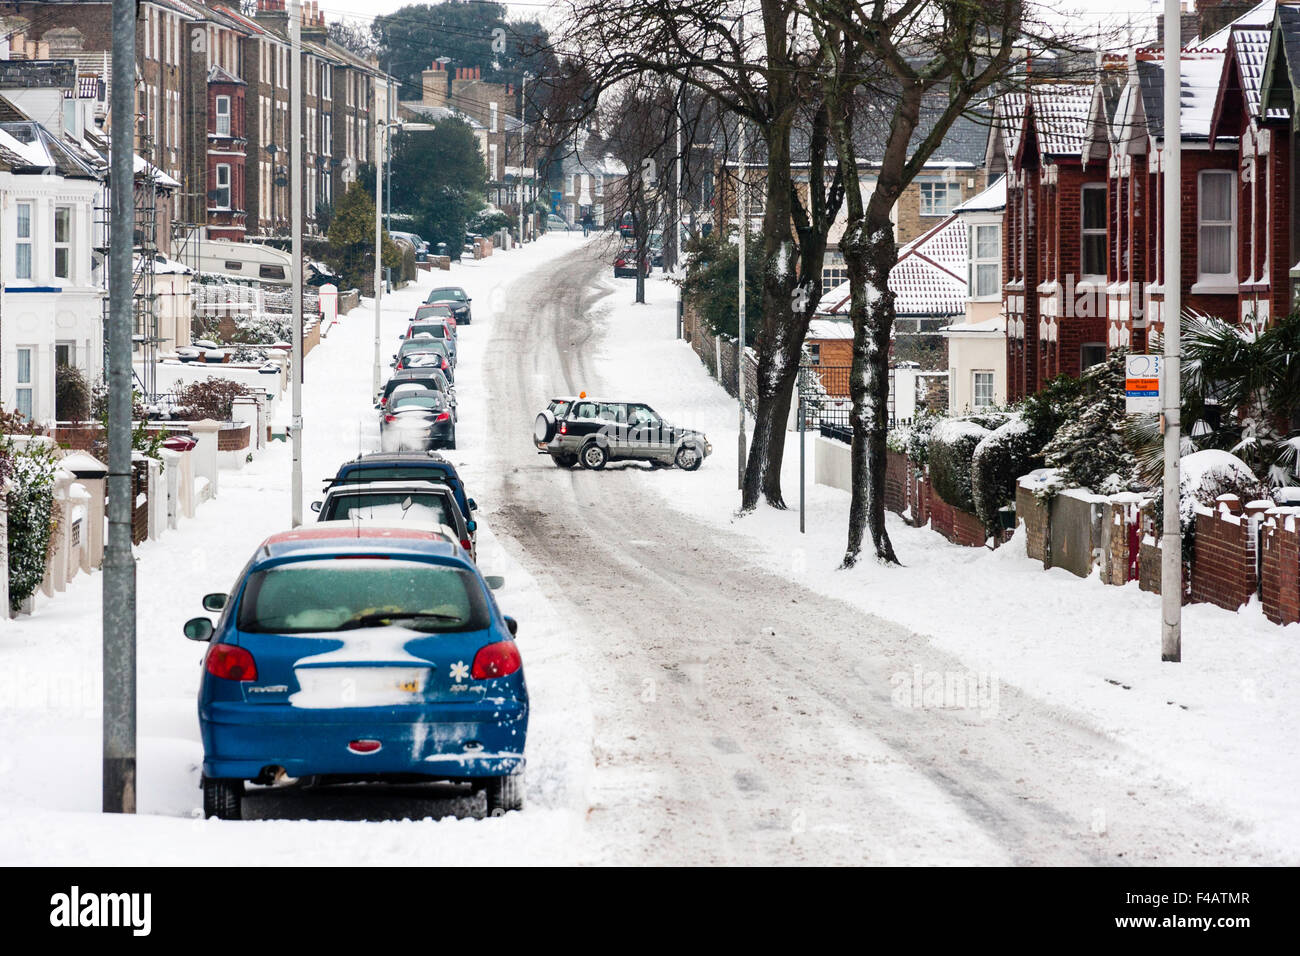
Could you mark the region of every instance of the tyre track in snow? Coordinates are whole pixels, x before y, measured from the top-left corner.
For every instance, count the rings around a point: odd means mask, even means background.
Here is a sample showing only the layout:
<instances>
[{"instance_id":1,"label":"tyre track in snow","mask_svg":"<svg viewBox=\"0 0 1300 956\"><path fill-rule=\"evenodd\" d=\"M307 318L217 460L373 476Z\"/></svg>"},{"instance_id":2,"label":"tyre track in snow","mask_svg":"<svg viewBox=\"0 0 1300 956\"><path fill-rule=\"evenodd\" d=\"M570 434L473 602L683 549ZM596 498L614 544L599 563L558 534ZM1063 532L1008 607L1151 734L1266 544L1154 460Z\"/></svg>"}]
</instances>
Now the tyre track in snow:
<instances>
[{"instance_id":1,"label":"tyre track in snow","mask_svg":"<svg viewBox=\"0 0 1300 956\"><path fill-rule=\"evenodd\" d=\"M590 685L595 723L584 858L605 862L777 863L784 862L1097 864L1267 862L1233 822L1145 771L1132 753L1079 720L1002 683L996 714L894 706L891 678L898 673L966 673L968 668L911 632L765 571L753 545L672 511L646 483L656 479L640 465L615 466L598 473L558 469L531 446L532 419L552 395L584 391L620 399L617 369L596 368L587 360L603 334L616 334L599 307L604 246L593 242L584 252L516 280L484 355L494 486L486 510L503 545L539 579L561 615L572 621L583 681Z\"/></svg>"}]
</instances>

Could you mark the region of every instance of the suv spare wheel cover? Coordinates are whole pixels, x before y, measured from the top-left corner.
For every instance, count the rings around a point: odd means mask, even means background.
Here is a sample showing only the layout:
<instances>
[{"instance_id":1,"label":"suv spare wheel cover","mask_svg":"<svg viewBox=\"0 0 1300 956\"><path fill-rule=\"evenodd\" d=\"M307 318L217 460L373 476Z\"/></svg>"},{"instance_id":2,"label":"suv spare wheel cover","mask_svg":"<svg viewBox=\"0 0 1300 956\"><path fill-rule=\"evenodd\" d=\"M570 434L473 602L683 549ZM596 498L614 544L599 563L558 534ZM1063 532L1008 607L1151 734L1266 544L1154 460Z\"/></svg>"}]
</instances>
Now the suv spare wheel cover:
<instances>
[{"instance_id":1,"label":"suv spare wheel cover","mask_svg":"<svg viewBox=\"0 0 1300 956\"><path fill-rule=\"evenodd\" d=\"M548 442L554 437L555 431L555 419L553 413L548 410L539 413L535 421L534 435L536 440L540 442Z\"/></svg>"}]
</instances>

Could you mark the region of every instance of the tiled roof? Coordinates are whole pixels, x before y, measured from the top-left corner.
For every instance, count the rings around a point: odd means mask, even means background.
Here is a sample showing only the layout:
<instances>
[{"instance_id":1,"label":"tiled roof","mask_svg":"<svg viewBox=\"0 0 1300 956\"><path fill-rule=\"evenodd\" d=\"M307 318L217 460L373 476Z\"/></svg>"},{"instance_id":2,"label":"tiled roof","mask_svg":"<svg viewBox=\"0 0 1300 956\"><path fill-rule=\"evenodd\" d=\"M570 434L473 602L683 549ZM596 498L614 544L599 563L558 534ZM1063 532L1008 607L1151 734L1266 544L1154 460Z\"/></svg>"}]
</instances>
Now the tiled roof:
<instances>
[{"instance_id":1,"label":"tiled roof","mask_svg":"<svg viewBox=\"0 0 1300 956\"><path fill-rule=\"evenodd\" d=\"M1088 118L1093 99L1093 87L1082 85L1041 84L1030 88L1032 114L1040 152L1044 156L1079 156L1089 135Z\"/></svg>"},{"instance_id":2,"label":"tiled roof","mask_svg":"<svg viewBox=\"0 0 1300 956\"><path fill-rule=\"evenodd\" d=\"M966 278L967 258L967 229L958 216L953 215L901 248L896 265L890 274L888 285L895 294L895 310L897 315L916 316L942 316L962 314L965 308L968 286ZM846 280L823 298L817 311L824 315L847 314L849 307L849 284Z\"/></svg>"},{"instance_id":3,"label":"tiled roof","mask_svg":"<svg viewBox=\"0 0 1300 956\"><path fill-rule=\"evenodd\" d=\"M1278 9L1277 21L1283 40L1285 58L1289 67L1291 86L1295 89L1300 89L1300 8L1284 5Z\"/></svg>"},{"instance_id":4,"label":"tiled roof","mask_svg":"<svg viewBox=\"0 0 1300 956\"><path fill-rule=\"evenodd\" d=\"M72 58L42 60L0 60L0 88L39 88L72 89L76 83L77 69L76 63Z\"/></svg>"},{"instance_id":5,"label":"tiled roof","mask_svg":"<svg viewBox=\"0 0 1300 956\"><path fill-rule=\"evenodd\" d=\"M929 159L926 165L983 167L991 123L990 115L974 109L969 114L957 117ZM890 117L884 115L879 123L873 123L870 110L863 110L858 115L854 132L858 162L864 166L878 165L882 161L887 129L884 125ZM791 162L796 165L807 164L810 159L810 130L802 123L791 129ZM915 149L927 135L941 112L940 101L936 98L923 105L918 125L909 147L909 152ZM750 124L746 160L749 165L766 165L765 143ZM732 118L723 120L728 132L724 138L729 164L734 164L737 138ZM828 149L828 163L834 160L833 150Z\"/></svg>"},{"instance_id":6,"label":"tiled roof","mask_svg":"<svg viewBox=\"0 0 1300 956\"><path fill-rule=\"evenodd\" d=\"M1232 41L1235 52L1235 59L1245 100L1252 117L1259 117L1261 108L1260 89L1268 47L1270 31L1265 29L1241 28L1232 31ZM1269 109L1268 118L1284 119L1287 115L1285 110Z\"/></svg>"}]
</instances>

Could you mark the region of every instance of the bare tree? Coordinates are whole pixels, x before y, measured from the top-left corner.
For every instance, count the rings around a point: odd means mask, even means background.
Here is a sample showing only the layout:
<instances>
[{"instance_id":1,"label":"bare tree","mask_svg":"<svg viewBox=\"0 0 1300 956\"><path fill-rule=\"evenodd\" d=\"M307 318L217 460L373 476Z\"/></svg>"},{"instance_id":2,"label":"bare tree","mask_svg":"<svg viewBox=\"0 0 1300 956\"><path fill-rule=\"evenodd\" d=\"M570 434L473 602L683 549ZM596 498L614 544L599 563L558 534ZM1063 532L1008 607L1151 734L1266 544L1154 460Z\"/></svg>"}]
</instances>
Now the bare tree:
<instances>
[{"instance_id":1,"label":"bare tree","mask_svg":"<svg viewBox=\"0 0 1300 956\"><path fill-rule=\"evenodd\" d=\"M791 399L808 325L817 303L827 231L840 202L838 176L825 183L828 117L822 109L807 110L808 98L818 96L821 53L808 29L804 4L798 0L749 0L707 0L685 4L671 0L572 0L568 25L557 41L566 56L581 62L597 91L613 88L631 76L650 74L696 89L753 130L765 160L763 234L763 321L756 340L758 362L754 430L743 479L741 510L751 510L762 498L775 507L784 508L780 478ZM802 111L808 116L809 182L801 193L791 166L792 135ZM742 42L738 19L761 21L759 32L749 25L751 39Z\"/></svg>"},{"instance_id":2,"label":"bare tree","mask_svg":"<svg viewBox=\"0 0 1300 956\"><path fill-rule=\"evenodd\" d=\"M985 101L995 87L1018 72L1020 59L1044 48L1077 50L1082 39L1064 23L1050 24L1041 19L1026 23L1027 0L807 0L811 23L827 65L826 98L831 118L830 131L845 187L847 223L839 244L850 282L850 313L854 334L850 391L852 399L852 494L844 567L857 563L868 531L877 561L898 563L884 521L885 443L888 424L889 350L895 314L894 297L886 284L898 257L891 211L906 187L916 178L957 119ZM874 192L864 204L859 181L860 143L866 139L882 143Z\"/></svg>"}]
</instances>

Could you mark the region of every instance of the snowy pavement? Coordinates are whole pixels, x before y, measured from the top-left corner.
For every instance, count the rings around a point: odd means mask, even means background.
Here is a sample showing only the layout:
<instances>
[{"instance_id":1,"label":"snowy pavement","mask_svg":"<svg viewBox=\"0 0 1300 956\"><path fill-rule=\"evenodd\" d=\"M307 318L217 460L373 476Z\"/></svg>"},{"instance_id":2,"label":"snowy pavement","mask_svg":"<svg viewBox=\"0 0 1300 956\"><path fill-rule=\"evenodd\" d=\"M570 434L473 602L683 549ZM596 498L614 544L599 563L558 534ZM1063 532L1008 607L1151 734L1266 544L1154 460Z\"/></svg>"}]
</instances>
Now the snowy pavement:
<instances>
[{"instance_id":1,"label":"snowy pavement","mask_svg":"<svg viewBox=\"0 0 1300 956\"><path fill-rule=\"evenodd\" d=\"M809 535L797 535L797 514L766 510L735 520L735 407L674 333L675 286L649 281L650 305L631 306L632 280L613 280L603 241L562 235L433 275L383 301L384 356L433 281L461 284L473 295L475 322L460 334L458 451L450 453L480 505L479 560L485 572L505 574L502 610L516 617L531 697L526 811L491 820L455 818L474 809L444 796L397 790L321 798L288 792L248 800L249 822L199 820L199 743L195 705L201 650L180 634L205 592L226 589L259 541L289 524L289 448L279 444L221 480L220 494L177 530L139 548L140 813L131 819L99 814L100 575L81 576L31 618L0 624L0 860L41 864L766 863L1293 863L1300 855L1295 816L1294 631L1272 628L1258 613L1189 609L1183 666L1159 666L1157 602L1134 587L1114 589L1039 568L1010 547L995 553L953 547L931 532L890 522L905 568L837 571L848 496L809 484ZM650 403L673 422L707 431L716 452L696 474L616 465L600 473L560 470L531 447L532 418L550 396L582 389ZM344 459L378 446L370 395L374 308L363 302L307 359L304 392L306 501ZM798 454L790 449L785 476L788 499L797 501ZM961 679L931 700L931 679Z\"/></svg>"},{"instance_id":2,"label":"snowy pavement","mask_svg":"<svg viewBox=\"0 0 1300 956\"><path fill-rule=\"evenodd\" d=\"M307 822L296 820L226 824L201 817L196 699L202 649L181 636L182 622L201 613L202 594L227 589L259 542L289 525L291 460L288 445L275 443L241 470L221 472L219 496L199 508L194 519L138 548L139 641L139 814L133 818L100 815L100 635L102 574L81 575L51 601L39 597L33 617L0 623L0 861L56 865L314 863L430 864L464 862L563 862L571 858L573 813L547 809L545 776L530 778L530 795L541 794L526 813L493 820L447 819L439 823L402 822L403 817L439 816L465 810L454 801L381 794L324 804L287 794L249 800L250 816L365 818L382 822ZM304 498L310 503L343 460L378 447L377 419L372 408L373 301L364 299L361 307L341 319L304 363ZM475 380L493 309L507 308L503 288L527 268L570 254L575 240L559 236L445 272L422 273L418 285L384 297L382 314L385 378L389 352L433 282L463 285L474 299L475 323L462 330L457 381L462 413L454 461L467 466L480 452L486 429L477 422L484 384ZM565 692L548 707L551 647L545 605L526 574L509 562L486 526L480 528L479 561L487 573L505 573L508 587L498 594L504 610L520 619L527 671L535 706L528 747L564 753L570 730L584 719L581 697ZM464 467L470 492L477 495L472 467Z\"/></svg>"}]
</instances>

